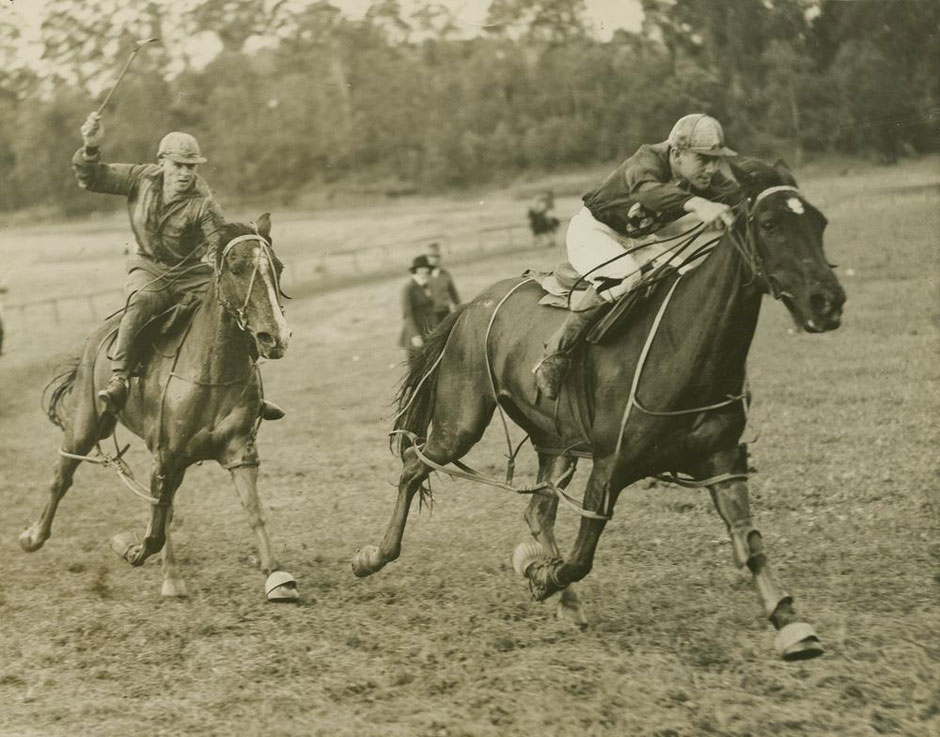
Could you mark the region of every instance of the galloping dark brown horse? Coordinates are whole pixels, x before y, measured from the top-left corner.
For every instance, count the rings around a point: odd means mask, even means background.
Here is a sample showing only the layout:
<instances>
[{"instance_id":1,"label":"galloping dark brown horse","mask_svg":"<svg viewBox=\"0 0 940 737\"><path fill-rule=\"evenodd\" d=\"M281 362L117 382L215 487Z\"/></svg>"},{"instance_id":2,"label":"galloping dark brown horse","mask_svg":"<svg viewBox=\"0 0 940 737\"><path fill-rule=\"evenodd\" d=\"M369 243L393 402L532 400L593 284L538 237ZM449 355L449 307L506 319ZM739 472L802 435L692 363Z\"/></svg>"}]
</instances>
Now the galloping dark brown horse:
<instances>
[{"instance_id":1,"label":"galloping dark brown horse","mask_svg":"<svg viewBox=\"0 0 940 737\"><path fill-rule=\"evenodd\" d=\"M174 496L188 467L201 460L214 460L228 470L258 538L261 570L267 575L266 592L270 600L296 600L296 581L280 567L273 553L256 488L259 459L255 444L263 398L256 357L282 358L292 335L283 314L278 280L281 266L270 245L270 219L265 213L254 227L234 223L223 226L223 246L216 255L210 286L175 350L155 350L140 377L132 380L129 398L119 418L121 423L144 440L153 456L149 493L152 510L151 521L142 541L131 533L116 535L111 546L133 566L141 566L147 558L163 549L164 596L185 596L185 588L172 553L169 532ZM115 326L114 320L105 323L88 338L83 353L73 369L50 385L48 412L51 419L66 433L50 489L50 497L39 519L20 535L20 544L28 553L40 549L50 535L53 518L79 464L100 440L113 433L116 418L98 413L95 388L106 382L109 368L104 348Z\"/></svg>"},{"instance_id":2,"label":"galloping dark brown horse","mask_svg":"<svg viewBox=\"0 0 940 737\"><path fill-rule=\"evenodd\" d=\"M527 577L534 597L540 601L562 590L561 608L581 624L585 623L578 599L568 588L590 572L598 540L623 488L645 477L674 471L704 482L729 530L737 565L749 567L768 617L778 630L777 645L785 660L812 657L822 651L811 625L798 620L790 598L774 583L760 534L751 523L748 498L746 450L739 442L745 426L745 363L765 292L782 299L798 324L811 333L838 328L844 294L824 256L821 242L826 218L803 198L787 168L746 160L734 170L748 198L739 205L736 223L699 267L685 275L664 280L631 317L629 324L601 343L584 345L574 356L560 399L554 404L539 397L530 371L564 314L537 305L542 291L536 283L513 279L491 286L437 329L411 367L400 394L396 428L428 439L424 447L405 440L397 503L381 545L361 548L352 560L356 576L372 574L399 556L409 505L433 466L459 460L481 437L498 403L530 436L539 456L539 480L557 488L566 485L576 459L564 449L585 448L594 461L585 491L579 535L567 559L560 556L553 530L558 494L535 494L524 516L536 541L521 544L512 555L515 569Z\"/></svg>"}]
</instances>

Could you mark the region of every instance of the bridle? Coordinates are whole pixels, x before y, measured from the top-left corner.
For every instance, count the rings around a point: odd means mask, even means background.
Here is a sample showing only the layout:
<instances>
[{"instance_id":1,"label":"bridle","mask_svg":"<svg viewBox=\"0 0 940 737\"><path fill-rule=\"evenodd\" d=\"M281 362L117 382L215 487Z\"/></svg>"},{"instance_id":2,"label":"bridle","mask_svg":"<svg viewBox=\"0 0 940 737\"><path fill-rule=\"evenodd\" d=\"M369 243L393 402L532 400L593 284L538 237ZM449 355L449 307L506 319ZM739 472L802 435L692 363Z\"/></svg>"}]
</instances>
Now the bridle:
<instances>
[{"instance_id":1,"label":"bridle","mask_svg":"<svg viewBox=\"0 0 940 737\"><path fill-rule=\"evenodd\" d=\"M254 283L261 269L260 258L254 258L254 266L249 281L244 301L239 308L227 302L222 295L220 284L225 259L234 246L247 241L257 241L268 262L276 294L281 294L277 271L275 267L275 259L270 242L258 233L256 232L241 235L234 238L225 245L220 255L215 276L217 298L224 309L234 316L239 327L243 331L247 331L247 319L246 314L250 302Z\"/></svg>"},{"instance_id":2,"label":"bridle","mask_svg":"<svg viewBox=\"0 0 940 737\"><path fill-rule=\"evenodd\" d=\"M736 229L732 227L728 232L729 239L742 258L751 273L753 278L764 283L770 296L778 300L785 297L793 299L793 295L783 290L778 281L769 271L766 264L766 259L761 250L760 243L755 231L755 212L759 203L768 196L782 192L789 192L803 200L803 195L795 186L781 185L766 188L752 198L743 201L741 207L746 209L746 217L744 221L744 238L740 237Z\"/></svg>"}]
</instances>

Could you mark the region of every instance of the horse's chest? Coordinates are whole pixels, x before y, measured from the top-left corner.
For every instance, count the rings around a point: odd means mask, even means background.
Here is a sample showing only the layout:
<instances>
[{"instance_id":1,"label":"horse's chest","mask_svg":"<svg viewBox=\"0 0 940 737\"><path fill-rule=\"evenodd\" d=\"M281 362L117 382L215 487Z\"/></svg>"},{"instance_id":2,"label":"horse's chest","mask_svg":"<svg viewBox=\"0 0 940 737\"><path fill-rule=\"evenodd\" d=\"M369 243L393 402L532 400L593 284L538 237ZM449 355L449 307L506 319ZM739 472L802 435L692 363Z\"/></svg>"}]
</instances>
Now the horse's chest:
<instances>
[{"instance_id":1,"label":"horse's chest","mask_svg":"<svg viewBox=\"0 0 940 737\"><path fill-rule=\"evenodd\" d=\"M243 405L233 407L210 396L199 396L200 392L191 392L186 397L166 408L161 426L161 438L150 438L148 444L159 446L195 459L215 458L236 439L248 435L253 431L256 414Z\"/></svg>"}]
</instances>

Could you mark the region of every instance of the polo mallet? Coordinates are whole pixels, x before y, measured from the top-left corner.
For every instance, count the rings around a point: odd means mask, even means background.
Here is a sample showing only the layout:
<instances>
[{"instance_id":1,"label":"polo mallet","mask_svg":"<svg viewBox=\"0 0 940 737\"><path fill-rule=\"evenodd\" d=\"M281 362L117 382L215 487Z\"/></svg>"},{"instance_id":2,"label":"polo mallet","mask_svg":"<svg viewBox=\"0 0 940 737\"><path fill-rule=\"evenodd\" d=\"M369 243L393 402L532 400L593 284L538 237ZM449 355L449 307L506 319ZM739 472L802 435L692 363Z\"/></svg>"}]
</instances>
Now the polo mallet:
<instances>
[{"instance_id":1,"label":"polo mallet","mask_svg":"<svg viewBox=\"0 0 940 737\"><path fill-rule=\"evenodd\" d=\"M97 110L97 115L100 116L109 102L117 88L127 72L133 60L142 47L148 44L160 41L156 37L139 40L134 49L130 55L111 89Z\"/></svg>"}]
</instances>

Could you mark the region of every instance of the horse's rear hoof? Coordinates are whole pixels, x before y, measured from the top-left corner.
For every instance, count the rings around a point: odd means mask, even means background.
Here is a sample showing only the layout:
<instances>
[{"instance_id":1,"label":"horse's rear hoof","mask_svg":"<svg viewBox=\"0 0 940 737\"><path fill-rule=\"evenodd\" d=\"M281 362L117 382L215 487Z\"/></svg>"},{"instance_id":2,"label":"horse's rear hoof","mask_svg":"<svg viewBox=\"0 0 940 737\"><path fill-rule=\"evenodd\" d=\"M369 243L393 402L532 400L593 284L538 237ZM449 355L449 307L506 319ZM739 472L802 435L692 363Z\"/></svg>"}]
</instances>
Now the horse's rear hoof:
<instances>
[{"instance_id":1,"label":"horse's rear hoof","mask_svg":"<svg viewBox=\"0 0 940 737\"><path fill-rule=\"evenodd\" d=\"M366 546L359 549L353 557L351 561L351 566L355 575L360 578L368 576L378 571L384 566L384 562L381 557L379 549L375 546Z\"/></svg>"},{"instance_id":2,"label":"horse's rear hoof","mask_svg":"<svg viewBox=\"0 0 940 737\"><path fill-rule=\"evenodd\" d=\"M530 566L538 560L546 557L541 545L537 541L529 540L516 546L511 556L511 561L513 568L518 575L525 577Z\"/></svg>"},{"instance_id":3,"label":"horse's rear hoof","mask_svg":"<svg viewBox=\"0 0 940 737\"><path fill-rule=\"evenodd\" d=\"M296 579L290 574L285 571L274 571L268 577L265 583L265 592L267 601L275 603L291 603L299 600L299 594Z\"/></svg>"},{"instance_id":4,"label":"horse's rear hoof","mask_svg":"<svg viewBox=\"0 0 940 737\"><path fill-rule=\"evenodd\" d=\"M811 659L822 655L824 651L818 636L811 624L803 622L795 622L784 626L777 634L775 641L775 646L783 659L788 662Z\"/></svg>"},{"instance_id":5,"label":"horse's rear hoof","mask_svg":"<svg viewBox=\"0 0 940 737\"><path fill-rule=\"evenodd\" d=\"M36 539L31 528L23 531L18 538L21 548L26 552L34 552L39 549L44 545L45 540L41 539Z\"/></svg>"},{"instance_id":6,"label":"horse's rear hoof","mask_svg":"<svg viewBox=\"0 0 940 737\"><path fill-rule=\"evenodd\" d=\"M188 592L184 581L180 578L170 578L163 581L161 589L161 596L168 598L184 598L188 597Z\"/></svg>"},{"instance_id":7,"label":"horse's rear hoof","mask_svg":"<svg viewBox=\"0 0 940 737\"><path fill-rule=\"evenodd\" d=\"M569 622L582 632L588 630L589 624L579 597L575 591L570 587L561 591L555 613L556 618L562 621Z\"/></svg>"}]
</instances>

